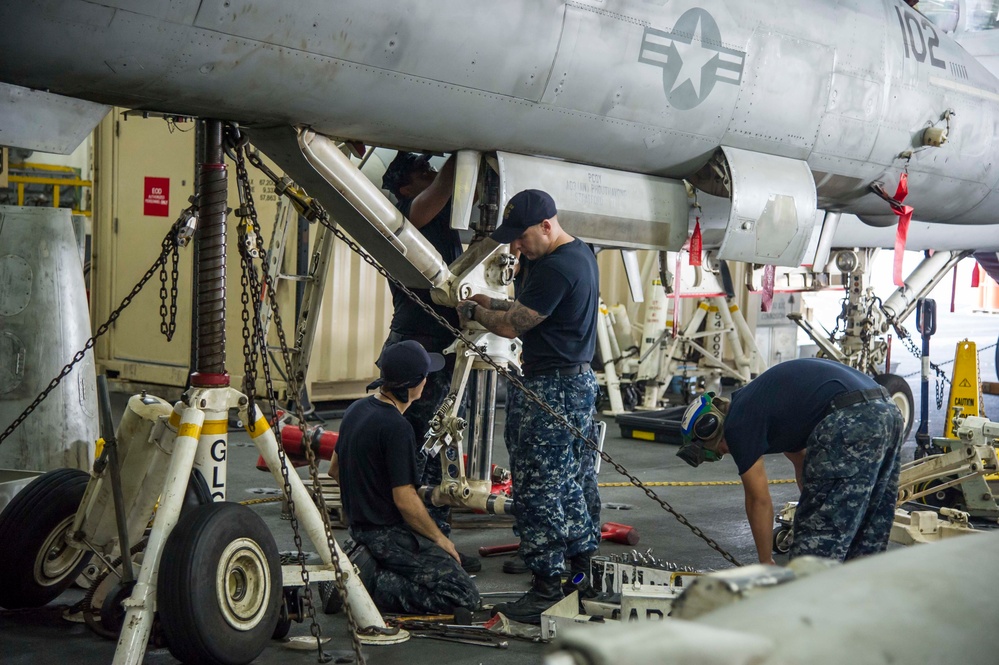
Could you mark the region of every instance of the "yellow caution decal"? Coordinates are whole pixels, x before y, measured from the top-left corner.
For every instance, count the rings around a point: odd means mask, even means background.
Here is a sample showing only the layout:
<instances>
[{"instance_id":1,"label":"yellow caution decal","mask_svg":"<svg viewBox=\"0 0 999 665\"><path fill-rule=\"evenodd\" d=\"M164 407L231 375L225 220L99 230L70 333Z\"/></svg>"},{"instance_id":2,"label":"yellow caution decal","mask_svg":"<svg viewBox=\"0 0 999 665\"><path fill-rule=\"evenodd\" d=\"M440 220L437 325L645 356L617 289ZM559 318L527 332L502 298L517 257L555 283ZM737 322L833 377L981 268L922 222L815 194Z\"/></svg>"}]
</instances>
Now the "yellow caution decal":
<instances>
[{"instance_id":1,"label":"yellow caution decal","mask_svg":"<svg viewBox=\"0 0 999 665\"><path fill-rule=\"evenodd\" d=\"M957 438L954 431L953 419L959 415L963 417L974 416L979 416L981 403L978 359L975 342L964 340L957 344L948 405L947 418L943 435L948 438Z\"/></svg>"}]
</instances>

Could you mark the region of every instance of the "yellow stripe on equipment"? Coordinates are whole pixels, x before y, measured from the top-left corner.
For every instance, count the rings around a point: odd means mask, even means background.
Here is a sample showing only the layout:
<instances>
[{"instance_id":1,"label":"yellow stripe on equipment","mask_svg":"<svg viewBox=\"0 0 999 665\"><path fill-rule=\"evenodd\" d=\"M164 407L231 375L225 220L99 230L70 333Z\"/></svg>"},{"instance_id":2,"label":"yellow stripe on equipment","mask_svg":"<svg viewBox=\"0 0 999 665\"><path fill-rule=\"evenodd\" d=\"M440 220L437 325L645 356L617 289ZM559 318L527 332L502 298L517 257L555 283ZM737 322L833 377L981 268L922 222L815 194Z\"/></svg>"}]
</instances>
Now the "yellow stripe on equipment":
<instances>
[{"instance_id":1,"label":"yellow stripe on equipment","mask_svg":"<svg viewBox=\"0 0 999 665\"><path fill-rule=\"evenodd\" d=\"M252 438L256 438L270 429L269 423L265 417L261 417L254 423L252 431L247 427L247 431L251 436Z\"/></svg>"},{"instance_id":2,"label":"yellow stripe on equipment","mask_svg":"<svg viewBox=\"0 0 999 665\"><path fill-rule=\"evenodd\" d=\"M206 420L202 429L202 434L207 435L211 435L224 434L228 432L228 420L216 420L208 421Z\"/></svg>"},{"instance_id":3,"label":"yellow stripe on equipment","mask_svg":"<svg viewBox=\"0 0 999 665\"><path fill-rule=\"evenodd\" d=\"M178 436L188 436L196 439L199 438L202 428L195 424L191 423L185 423L180 425L178 432Z\"/></svg>"}]
</instances>

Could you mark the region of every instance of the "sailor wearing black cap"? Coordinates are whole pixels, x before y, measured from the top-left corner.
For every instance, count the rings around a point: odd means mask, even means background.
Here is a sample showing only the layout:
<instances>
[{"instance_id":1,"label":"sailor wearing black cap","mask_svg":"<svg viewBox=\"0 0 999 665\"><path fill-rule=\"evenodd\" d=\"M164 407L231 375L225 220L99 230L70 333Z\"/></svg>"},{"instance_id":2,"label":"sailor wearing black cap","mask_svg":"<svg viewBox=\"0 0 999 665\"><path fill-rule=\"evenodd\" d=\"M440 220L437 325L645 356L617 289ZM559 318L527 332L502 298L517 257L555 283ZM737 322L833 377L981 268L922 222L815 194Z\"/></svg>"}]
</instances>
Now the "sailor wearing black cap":
<instances>
[{"instance_id":1,"label":"sailor wearing black cap","mask_svg":"<svg viewBox=\"0 0 999 665\"><path fill-rule=\"evenodd\" d=\"M552 196L540 190L525 190L515 195L506 206L502 223L491 237L530 260L530 267L515 301L491 299L478 293L456 307L463 321L474 320L499 336L522 339L524 384L584 434L591 438L598 383L589 365L595 350L598 297L598 270L593 252L580 240L568 234L560 225ZM532 589L516 602L497 605L495 609L520 622L540 623L540 613L563 597L560 576L568 561L572 580L581 579L580 592L591 592L589 581L590 559L599 542L599 498L593 466L594 454L577 435L522 395L517 395L506 418L519 422L519 429L506 438L514 487L514 512L521 538L520 554L534 575Z\"/></svg>"},{"instance_id":2,"label":"sailor wearing black cap","mask_svg":"<svg viewBox=\"0 0 999 665\"><path fill-rule=\"evenodd\" d=\"M452 193L454 180L454 157L450 158L437 173L430 164L428 156L407 152L399 152L387 168L382 180L382 186L397 198L397 207L441 255L444 262L449 265L461 255L462 249L458 232L450 227ZM390 284L393 301L393 316L385 346L406 340L416 340L429 352L442 353L454 340L452 333L394 285ZM422 485L438 486L442 478L441 464L436 459L428 461L422 447L432 417L449 391L454 357L447 357L444 370L430 373L422 396L405 412L405 418L412 425L418 447L417 463ZM411 289L417 297L453 326L458 327L458 317L453 308L433 303L428 289ZM445 535L450 535L450 506L434 506L427 503L428 512ZM481 562L474 556L461 554L462 566L470 573L481 569Z\"/></svg>"},{"instance_id":3,"label":"sailor wearing black cap","mask_svg":"<svg viewBox=\"0 0 999 665\"><path fill-rule=\"evenodd\" d=\"M427 613L449 613L459 607L473 610L479 606L479 594L469 575L461 568L457 551L431 518L416 491L420 478L417 472L416 445L412 428L402 415L420 398L429 374L442 368L445 360L438 353L429 354L417 341L405 341L386 347L380 358L380 378L369 385L367 389L378 389L377 394L355 402L345 411L329 474L340 483L343 507L352 538L367 548L378 569L364 581L375 604L384 612Z\"/></svg>"}]
</instances>

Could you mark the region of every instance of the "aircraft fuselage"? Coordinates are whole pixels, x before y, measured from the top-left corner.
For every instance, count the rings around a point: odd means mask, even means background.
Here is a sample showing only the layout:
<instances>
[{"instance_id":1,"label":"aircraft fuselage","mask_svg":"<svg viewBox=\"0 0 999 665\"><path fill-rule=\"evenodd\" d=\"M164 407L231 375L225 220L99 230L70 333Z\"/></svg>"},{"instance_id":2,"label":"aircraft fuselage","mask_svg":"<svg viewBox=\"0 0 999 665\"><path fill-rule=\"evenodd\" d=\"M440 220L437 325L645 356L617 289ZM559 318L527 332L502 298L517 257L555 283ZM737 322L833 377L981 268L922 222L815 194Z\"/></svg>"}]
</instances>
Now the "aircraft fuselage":
<instances>
[{"instance_id":1,"label":"aircraft fuselage","mask_svg":"<svg viewBox=\"0 0 999 665\"><path fill-rule=\"evenodd\" d=\"M0 7L4 36L0 81L132 108L229 119L247 123L308 125L320 133L377 144L445 152L465 148L535 154L634 172L674 177L692 176L723 145L807 162L816 181L819 207L857 214L875 226L895 221L886 203L868 191L876 180L892 193L909 151L910 203L921 221L987 225L997 221L999 176L991 161L998 147L999 81L951 39L900 0L641 2L637 0L529 0L482 4L465 1L301 0L295 3L241 0L101 0L51 0L27 3L5 0ZM951 110L949 141L941 147L920 147L923 129L943 126L946 111Z\"/></svg>"}]
</instances>

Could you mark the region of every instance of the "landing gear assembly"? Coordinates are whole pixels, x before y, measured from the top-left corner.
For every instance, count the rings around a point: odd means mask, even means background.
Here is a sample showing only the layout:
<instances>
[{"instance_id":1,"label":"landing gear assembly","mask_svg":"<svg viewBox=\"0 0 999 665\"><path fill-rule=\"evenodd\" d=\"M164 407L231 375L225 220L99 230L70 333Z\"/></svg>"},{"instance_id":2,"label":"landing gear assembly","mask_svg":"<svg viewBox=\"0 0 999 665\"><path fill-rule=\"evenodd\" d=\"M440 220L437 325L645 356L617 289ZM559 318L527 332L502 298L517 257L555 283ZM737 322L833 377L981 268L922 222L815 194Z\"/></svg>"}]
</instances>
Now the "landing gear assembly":
<instances>
[{"instance_id":1,"label":"landing gear assembly","mask_svg":"<svg viewBox=\"0 0 999 665\"><path fill-rule=\"evenodd\" d=\"M799 314L789 315L812 339L819 347L821 356L836 360L874 376L876 381L888 389L892 399L902 411L906 425L905 432L907 437L912 427L915 411L912 393L905 380L897 375L880 373L888 354L888 345L883 335L893 328L902 340L909 340L909 334L901 324L916 307L919 299L923 297L962 259L971 252L939 251L925 258L898 289L885 302L876 296L870 284L870 265L876 250L838 250L831 262L841 273L846 293L836 329L827 336L821 334Z\"/></svg>"}]
</instances>

